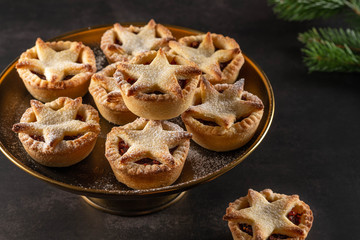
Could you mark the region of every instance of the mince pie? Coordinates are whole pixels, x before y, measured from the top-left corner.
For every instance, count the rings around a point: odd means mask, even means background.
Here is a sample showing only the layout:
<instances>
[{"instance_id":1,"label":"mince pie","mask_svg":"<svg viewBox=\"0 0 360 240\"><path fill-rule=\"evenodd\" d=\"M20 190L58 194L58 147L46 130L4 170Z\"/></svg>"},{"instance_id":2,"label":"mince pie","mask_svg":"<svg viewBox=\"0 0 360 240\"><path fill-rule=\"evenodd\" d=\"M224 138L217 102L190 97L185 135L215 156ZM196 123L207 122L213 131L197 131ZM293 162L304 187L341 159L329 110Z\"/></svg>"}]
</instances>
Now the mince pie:
<instances>
[{"instance_id":1,"label":"mince pie","mask_svg":"<svg viewBox=\"0 0 360 240\"><path fill-rule=\"evenodd\" d=\"M234 202L229 204L229 206L226 210L226 215L224 216L224 220L228 221L228 225L232 233L233 238L237 240L275 240L279 239L300 240L305 239L312 226L313 220L313 214L309 206L299 199L299 195L289 195L274 193L269 188L259 192L249 189L247 196L239 198Z\"/></svg>"},{"instance_id":2,"label":"mince pie","mask_svg":"<svg viewBox=\"0 0 360 240\"><path fill-rule=\"evenodd\" d=\"M97 137L100 132L99 118L98 113L94 108L89 105L82 104L82 100L80 96L74 100L66 97L61 97L53 101L44 104L36 100L30 100L31 107L26 110L19 123L13 125L13 131L19 134L19 138L28 154L36 161L43 165L51 167L64 167L72 165L82 160L89 155L95 145Z\"/></svg>"},{"instance_id":3,"label":"mince pie","mask_svg":"<svg viewBox=\"0 0 360 240\"><path fill-rule=\"evenodd\" d=\"M115 63L108 66L99 72L98 72L92 76L91 81L89 88L89 92L93 97L96 105L101 115L108 121L119 125L123 125L130 122L134 121L137 117L127 108L122 98L119 87L116 81L113 76L116 70L116 65Z\"/></svg>"},{"instance_id":4,"label":"mince pie","mask_svg":"<svg viewBox=\"0 0 360 240\"><path fill-rule=\"evenodd\" d=\"M188 131L193 134L193 140L201 146L207 149L215 151L227 151L239 148L248 142L253 136L258 126L263 114L263 103L258 97L248 92L243 90L244 86L244 79L239 80L234 84L218 84L214 86L204 78L201 79L199 92L194 96L194 105L192 106L182 114L182 119Z\"/></svg>"},{"instance_id":5,"label":"mince pie","mask_svg":"<svg viewBox=\"0 0 360 240\"><path fill-rule=\"evenodd\" d=\"M62 96L73 98L85 95L88 90L88 88L92 74L96 72L96 63L93 51L88 47L79 42L62 41L52 42L45 42L38 37L35 47L29 49L21 55L16 67L18 72L30 94L37 99L45 102L52 101Z\"/></svg>"},{"instance_id":6,"label":"mince pie","mask_svg":"<svg viewBox=\"0 0 360 240\"><path fill-rule=\"evenodd\" d=\"M123 183L129 187L135 189L143 189L156 188L170 185L175 182L181 172L189 150L191 134L185 131L177 125L168 121L150 120L139 118L133 122L123 126L113 128L107 136L106 143L106 153L105 155L109 162L118 181Z\"/></svg>"},{"instance_id":7,"label":"mince pie","mask_svg":"<svg viewBox=\"0 0 360 240\"><path fill-rule=\"evenodd\" d=\"M169 41L174 39L171 32L167 28L160 24L157 24L153 19L148 22L148 24L142 27L138 27L131 25L128 27L123 27L118 23L114 24L114 27L109 30L105 32L101 39L101 48L110 63L113 63L119 61L128 61L138 54L144 52L152 50L157 50L162 47L167 47Z\"/></svg>"},{"instance_id":8,"label":"mince pie","mask_svg":"<svg viewBox=\"0 0 360 240\"><path fill-rule=\"evenodd\" d=\"M218 34L210 33L206 34L182 37L178 42L172 40L169 44L171 50L177 54L182 56L187 59L196 63L202 71L205 78L213 84L222 83L232 83L236 80L240 70L244 62L244 58L238 44L234 39Z\"/></svg>"},{"instance_id":9,"label":"mince pie","mask_svg":"<svg viewBox=\"0 0 360 240\"><path fill-rule=\"evenodd\" d=\"M155 120L163 120L173 118L178 116L183 112L191 105L194 94L200 78L201 72L193 63L179 56L170 55L160 49L157 51L150 51L142 54L132 59L129 63L125 62L119 62L114 77L120 85L121 93L124 101L129 110L138 116Z\"/></svg>"}]
</instances>

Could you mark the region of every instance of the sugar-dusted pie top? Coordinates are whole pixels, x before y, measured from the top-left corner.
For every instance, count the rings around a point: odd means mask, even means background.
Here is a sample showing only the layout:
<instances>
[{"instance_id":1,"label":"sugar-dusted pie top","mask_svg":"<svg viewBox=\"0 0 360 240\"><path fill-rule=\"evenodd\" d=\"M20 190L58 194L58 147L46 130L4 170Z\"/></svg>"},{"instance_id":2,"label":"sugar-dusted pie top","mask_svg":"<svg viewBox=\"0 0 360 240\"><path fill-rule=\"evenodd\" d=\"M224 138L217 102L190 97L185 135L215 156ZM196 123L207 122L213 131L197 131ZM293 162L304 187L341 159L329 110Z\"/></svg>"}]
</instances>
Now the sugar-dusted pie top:
<instances>
[{"instance_id":1,"label":"sugar-dusted pie top","mask_svg":"<svg viewBox=\"0 0 360 240\"><path fill-rule=\"evenodd\" d=\"M119 23L115 23L113 28L107 31L103 36L101 40L101 47L108 59L113 62L122 61L126 61L130 60L135 56L143 52L153 50L157 50L162 47L167 47L168 42L174 39L171 32L167 28L160 24L157 24L152 18L145 26L139 27L131 25L128 27L122 27Z\"/></svg>"},{"instance_id":2,"label":"sugar-dusted pie top","mask_svg":"<svg viewBox=\"0 0 360 240\"><path fill-rule=\"evenodd\" d=\"M119 160L123 164L124 164L147 158L150 158L158 161L165 166L174 166L174 160L172 155L169 150L170 149L177 146L187 140L191 138L191 134L180 129L176 130L172 129L164 129L163 121L155 120L147 120L139 117L134 123L117 128L117 136L131 147L123 154ZM127 128L130 126L135 127L134 129Z\"/></svg>"},{"instance_id":3,"label":"sugar-dusted pie top","mask_svg":"<svg viewBox=\"0 0 360 240\"><path fill-rule=\"evenodd\" d=\"M249 239L257 239L261 240L274 239L278 239L277 237L271 238L271 236L277 236L281 239L304 239L311 227L313 219L312 213L308 205L301 201L300 200L298 195L289 195L273 193L271 189L266 189L260 192L250 189L247 196L241 198L230 204L226 211L225 220L238 224L233 230L241 232L240 230L249 235ZM293 219L294 214L298 214L298 220Z\"/></svg>"},{"instance_id":4,"label":"sugar-dusted pie top","mask_svg":"<svg viewBox=\"0 0 360 240\"><path fill-rule=\"evenodd\" d=\"M178 81L182 79L189 79L200 74L200 70L194 66L186 65L172 65L169 61L165 53L162 49L159 49L154 59L148 65L123 62L118 63L117 68L120 73L116 75L122 90L127 96L130 96L158 91L164 94L169 94L174 97L182 97L182 89Z\"/></svg>"},{"instance_id":5,"label":"sugar-dusted pie top","mask_svg":"<svg viewBox=\"0 0 360 240\"><path fill-rule=\"evenodd\" d=\"M46 147L56 147L58 143L62 141L65 136L75 136L87 133L88 132L93 132L97 133L100 132L100 127L98 123L98 116L97 112L91 112L87 119L78 119L79 117L79 111L82 105L82 99L79 97L74 100L66 97L61 97L54 101L44 104L36 100L32 100L30 101L32 112L36 115L33 120L31 116L25 115L25 121L13 125L13 131L20 133L25 133L34 136L43 136ZM84 118L84 116L80 117Z\"/></svg>"},{"instance_id":6,"label":"sugar-dusted pie top","mask_svg":"<svg viewBox=\"0 0 360 240\"><path fill-rule=\"evenodd\" d=\"M53 85L59 85L61 81L70 79L78 74L87 72L92 73L96 71L95 58L91 50L85 46L80 42L61 41L57 42L45 42L39 38L37 38L35 48L30 49L21 56L16 66L17 69L29 69L34 74L38 75L41 80L46 80ZM79 60L83 51L86 51L87 56L83 59L84 61L79 62Z\"/></svg>"},{"instance_id":7,"label":"sugar-dusted pie top","mask_svg":"<svg viewBox=\"0 0 360 240\"><path fill-rule=\"evenodd\" d=\"M234 82L244 61L240 48L234 39L217 34L211 34L209 31L207 34L203 35L190 36L181 38L178 42L174 41L169 42L170 47L175 53L180 55L191 61L195 62L204 73L204 76L212 83L230 83Z\"/></svg>"},{"instance_id":8,"label":"sugar-dusted pie top","mask_svg":"<svg viewBox=\"0 0 360 240\"><path fill-rule=\"evenodd\" d=\"M102 105L108 105L112 109L119 111L129 111L125 105L121 95L120 88L118 83L113 76L116 70L116 63L114 63L109 65L103 69L92 76L92 82L89 88L90 93L95 97L98 97Z\"/></svg>"},{"instance_id":9,"label":"sugar-dusted pie top","mask_svg":"<svg viewBox=\"0 0 360 240\"><path fill-rule=\"evenodd\" d=\"M237 119L247 117L254 111L263 109L262 101L257 97L243 90L244 88L244 79L241 79L233 84L229 84L217 85L218 90L208 81L203 78L200 84L201 103L191 107L186 111L195 116L199 116L205 120L210 120L216 122L218 125L227 129L231 127Z\"/></svg>"},{"instance_id":10,"label":"sugar-dusted pie top","mask_svg":"<svg viewBox=\"0 0 360 240\"><path fill-rule=\"evenodd\" d=\"M164 38L156 37L156 24L154 20L150 20L147 25L139 28L132 27L130 28L123 27L118 23L114 24L114 29L119 38L122 43L122 47L127 54L136 55L139 53L151 50L156 50L166 42L171 39L170 35Z\"/></svg>"}]
</instances>

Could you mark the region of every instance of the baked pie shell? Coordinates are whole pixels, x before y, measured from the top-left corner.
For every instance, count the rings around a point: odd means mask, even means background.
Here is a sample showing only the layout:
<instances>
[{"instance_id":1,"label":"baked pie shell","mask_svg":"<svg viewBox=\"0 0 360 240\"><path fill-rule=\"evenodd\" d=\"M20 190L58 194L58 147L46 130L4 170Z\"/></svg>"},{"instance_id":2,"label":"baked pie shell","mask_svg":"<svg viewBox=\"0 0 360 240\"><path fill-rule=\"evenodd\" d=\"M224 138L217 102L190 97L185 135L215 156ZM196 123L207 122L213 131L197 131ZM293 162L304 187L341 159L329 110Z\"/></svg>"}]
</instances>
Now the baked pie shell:
<instances>
[{"instance_id":1,"label":"baked pie shell","mask_svg":"<svg viewBox=\"0 0 360 240\"><path fill-rule=\"evenodd\" d=\"M140 93L140 94L129 96L128 97L126 93L131 86L129 83L120 83L120 86L124 102L128 109L136 115L147 119L160 120L165 120L177 117L185 111L192 103L196 88L200 79L201 75L197 75L189 78L189 82L181 92L182 96L177 96L166 93L161 95ZM150 51L139 55L130 62L135 64L144 62L144 59L155 58L157 51ZM194 66L190 61L188 65ZM188 62L184 59L181 59L185 62ZM171 56L169 57L173 58L176 56Z\"/></svg>"},{"instance_id":2,"label":"baked pie shell","mask_svg":"<svg viewBox=\"0 0 360 240\"><path fill-rule=\"evenodd\" d=\"M117 44L116 43L115 41L117 37L115 32L114 27L105 32L102 36L101 38L100 47L105 55L109 63L115 63L121 61L130 61L134 56L130 54L126 53L122 53L121 46ZM169 41L173 39L174 39L172 35L171 31L161 24L156 23L156 25L155 29L156 33ZM131 25L129 27L125 27L130 31L133 32L137 32L142 28L135 26ZM167 45L163 45L165 46L158 46L167 49ZM152 50L158 50L156 49L149 49Z\"/></svg>"},{"instance_id":3,"label":"baked pie shell","mask_svg":"<svg viewBox=\"0 0 360 240\"><path fill-rule=\"evenodd\" d=\"M33 97L41 101L45 102L49 102L54 100L59 97L63 96L71 98L82 97L87 93L90 81L91 76L96 72L96 63L95 56L92 50L88 47L82 44L82 49L81 53L79 57L82 63L88 65L89 70L75 75L75 76L68 80L63 80L59 82L51 83L50 81L41 79L40 77L33 73L32 73L30 69L24 68L17 68L17 71L20 77L23 81L26 88ZM37 53L35 45L34 47L29 49L25 52L21 54L19 61L25 61L28 59L32 59L37 58ZM45 42L52 48L65 48L73 42L67 41L58 41L56 42Z\"/></svg>"},{"instance_id":4,"label":"baked pie shell","mask_svg":"<svg viewBox=\"0 0 360 240\"><path fill-rule=\"evenodd\" d=\"M67 167L75 164L86 158L92 151L96 143L97 137L100 132L100 126L98 126L97 130L93 132L88 132L78 138L71 140L63 140L57 145L55 147L51 147L44 142L33 139L29 134L23 133L19 133L18 136L25 150L36 162L49 167ZM97 111L92 106L88 105L82 104L79 110L87 121L99 124L99 117ZM20 120L20 122L33 122L36 117L31 107L25 111Z\"/></svg>"},{"instance_id":5,"label":"baked pie shell","mask_svg":"<svg viewBox=\"0 0 360 240\"><path fill-rule=\"evenodd\" d=\"M119 143L122 139L118 135L118 127L114 127L107 135L106 144L106 156L117 180L131 188L136 189L147 189L164 187L173 184L179 177L182 171L190 146L190 140L185 141L179 145L172 155L174 159L174 165L170 167L163 165L144 165L133 163L124 165L119 162L121 155L119 152ZM173 123L166 121L162 122L163 127L169 130L184 131L181 127ZM129 129L138 129L137 120L122 127Z\"/></svg>"},{"instance_id":6,"label":"baked pie shell","mask_svg":"<svg viewBox=\"0 0 360 240\"><path fill-rule=\"evenodd\" d=\"M226 210L226 214L224 217L228 222L228 226L231 232L232 236L234 240L251 240L254 238L239 228L239 220L230 216L237 214L235 212L240 210L249 206L248 199L247 195L246 197L241 197L233 202L228 204L230 205ZM313 220L313 214L309 206L303 201L299 200L296 204L295 207L299 208L302 212L301 222L300 222L299 226L306 231L306 237L287 238L285 239L292 240L302 240L306 239L307 234L310 230L312 226ZM288 196L284 194L275 193L270 189L266 189L259 192L269 201L274 201L282 198Z\"/></svg>"},{"instance_id":7,"label":"baked pie shell","mask_svg":"<svg viewBox=\"0 0 360 240\"><path fill-rule=\"evenodd\" d=\"M258 127L263 115L264 109L260 109L255 111L254 111L247 117L243 119L239 122L234 123L229 129L221 126L213 126L205 125L198 121L193 115L190 111L185 111L181 116L182 120L186 127L187 131L193 134L192 139L194 141L201 146L207 149L214 151L221 152L233 150L241 147L245 145L254 135ZM200 92L198 88L193 99L193 104L197 104L200 100ZM249 97L250 98L255 96L245 91L244 90L243 94L245 98ZM220 85L215 85L215 89L219 89L223 87Z\"/></svg>"},{"instance_id":8,"label":"baked pie shell","mask_svg":"<svg viewBox=\"0 0 360 240\"><path fill-rule=\"evenodd\" d=\"M240 50L236 57L232 59L230 63L222 70L221 79L220 81L212 77L208 74L203 74L206 79L212 84L225 83L230 83L230 84L235 82L238 76L239 72L245 61L241 51L238 43L232 38L225 36L221 34L211 33L211 37L215 46L220 46L225 49L238 49ZM180 38L178 41L180 44L188 46L194 42L201 42L205 38L206 34L199 35L193 35ZM173 52L174 50L169 51Z\"/></svg>"},{"instance_id":9,"label":"baked pie shell","mask_svg":"<svg viewBox=\"0 0 360 240\"><path fill-rule=\"evenodd\" d=\"M112 77L116 69L116 63L109 65L105 68L99 72L98 72L92 76L90 84L89 89L90 94L92 95L97 108L102 116L108 121L115 124L122 125L129 123L135 120L138 117L130 111L126 106L122 98L118 98L116 102L108 102L108 93L98 80L98 78L107 77Z\"/></svg>"}]
</instances>

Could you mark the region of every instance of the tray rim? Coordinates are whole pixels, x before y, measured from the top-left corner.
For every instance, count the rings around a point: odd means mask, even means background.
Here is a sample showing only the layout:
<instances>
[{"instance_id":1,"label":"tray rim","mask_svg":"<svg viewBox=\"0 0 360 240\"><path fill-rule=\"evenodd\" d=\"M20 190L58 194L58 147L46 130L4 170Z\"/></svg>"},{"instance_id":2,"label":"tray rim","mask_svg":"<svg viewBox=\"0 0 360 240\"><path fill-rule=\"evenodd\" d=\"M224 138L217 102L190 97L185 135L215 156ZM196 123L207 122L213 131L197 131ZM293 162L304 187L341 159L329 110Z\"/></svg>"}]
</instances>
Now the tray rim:
<instances>
[{"instance_id":1,"label":"tray rim","mask_svg":"<svg viewBox=\"0 0 360 240\"><path fill-rule=\"evenodd\" d=\"M69 184L47 177L36 171L35 171L24 164L10 153L0 140L0 151L12 162L18 167L29 174L66 191L82 195L100 197L109 197L113 198L122 197L139 197L171 194L185 191L193 187L210 181L224 174L239 164L251 154L259 145L265 137L273 121L275 110L275 99L273 90L270 82L264 71L250 58L242 52L247 63L249 63L262 79L269 98L269 114L265 122L264 127L261 131L258 137L247 149L244 153L240 154L237 158L221 168L208 175L182 183L165 187L146 190L111 190L86 188ZM78 29L62 34L45 41L54 41L66 37L70 37L77 34L82 34L86 31L97 30L104 28L105 31L113 26L113 24L102 24ZM0 87L6 76L14 67L19 58L17 56L0 74ZM175 25L163 24L165 26L169 28L186 31L197 34L203 34L204 32L189 28ZM147 23L141 22L125 22L119 24L126 25L144 25Z\"/></svg>"}]
</instances>

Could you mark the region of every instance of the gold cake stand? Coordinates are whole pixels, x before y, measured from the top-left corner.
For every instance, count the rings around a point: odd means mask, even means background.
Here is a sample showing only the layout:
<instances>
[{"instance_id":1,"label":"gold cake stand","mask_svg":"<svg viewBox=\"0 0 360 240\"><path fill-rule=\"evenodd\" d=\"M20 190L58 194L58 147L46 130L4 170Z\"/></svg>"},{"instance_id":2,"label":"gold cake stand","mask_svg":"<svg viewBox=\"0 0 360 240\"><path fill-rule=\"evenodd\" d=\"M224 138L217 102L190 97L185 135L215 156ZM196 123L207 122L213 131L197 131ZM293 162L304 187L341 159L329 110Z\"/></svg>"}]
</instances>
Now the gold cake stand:
<instances>
[{"instance_id":1,"label":"gold cake stand","mask_svg":"<svg viewBox=\"0 0 360 240\"><path fill-rule=\"evenodd\" d=\"M131 216L146 214L161 210L176 202L183 197L186 191L200 184L208 182L225 173L243 161L260 144L267 132L273 119L275 103L273 91L270 82L262 70L250 59L245 55L245 63L240 72L239 78L245 78L245 89L261 98L265 107L263 117L253 138L243 147L233 151L221 153L213 152L202 148L192 141L190 149L182 174L173 185L160 188L144 190L133 190L116 181L115 177L104 155L106 135L114 125L101 118L101 131L94 150L86 159L75 165L64 168L51 168L43 166L31 159L23 148L16 134L11 129L13 124L19 122L21 115L30 105L31 96L27 91L16 71L15 67L17 59L12 62L0 75L0 149L7 158L24 171L61 189L80 195L87 203L96 208L110 213ZM93 49L97 59L98 69L108 64L99 47L100 40L103 33L113 26L107 25L77 30L57 37L50 40L63 40L80 41L89 46ZM166 25L177 39L184 36L198 34L202 32L180 27ZM88 94L83 97L83 102L95 106L91 96ZM180 117L172 120L183 127ZM143 23L125 23L121 25L143 25Z\"/></svg>"}]
</instances>

